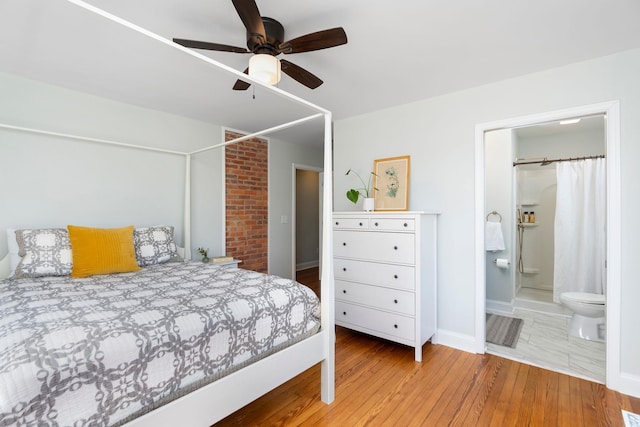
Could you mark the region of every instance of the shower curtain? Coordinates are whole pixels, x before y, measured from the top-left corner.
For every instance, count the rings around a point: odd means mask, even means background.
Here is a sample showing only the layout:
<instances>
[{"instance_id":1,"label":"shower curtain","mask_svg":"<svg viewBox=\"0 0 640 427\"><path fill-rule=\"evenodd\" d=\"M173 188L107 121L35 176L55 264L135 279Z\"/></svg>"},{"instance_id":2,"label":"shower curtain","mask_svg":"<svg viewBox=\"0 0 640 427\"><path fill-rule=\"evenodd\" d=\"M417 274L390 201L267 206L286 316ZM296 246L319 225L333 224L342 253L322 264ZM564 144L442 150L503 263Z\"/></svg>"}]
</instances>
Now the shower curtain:
<instances>
[{"instance_id":1,"label":"shower curtain","mask_svg":"<svg viewBox=\"0 0 640 427\"><path fill-rule=\"evenodd\" d=\"M605 290L606 273L605 268L606 244L606 184L605 159L586 159L588 160L561 162L556 165L557 183L557 191L554 239L554 301L559 302L560 294L567 291L603 294Z\"/></svg>"}]
</instances>

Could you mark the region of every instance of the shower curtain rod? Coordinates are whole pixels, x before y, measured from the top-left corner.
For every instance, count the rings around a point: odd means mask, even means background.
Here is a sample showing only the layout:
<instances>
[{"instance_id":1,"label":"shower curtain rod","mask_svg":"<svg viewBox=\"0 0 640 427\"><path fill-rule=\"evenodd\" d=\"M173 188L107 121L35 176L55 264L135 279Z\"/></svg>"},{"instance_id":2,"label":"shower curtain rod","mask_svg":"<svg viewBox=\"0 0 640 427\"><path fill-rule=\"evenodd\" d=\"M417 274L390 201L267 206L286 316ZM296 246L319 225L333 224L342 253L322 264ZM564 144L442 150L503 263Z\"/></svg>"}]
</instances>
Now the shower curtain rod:
<instances>
[{"instance_id":1,"label":"shower curtain rod","mask_svg":"<svg viewBox=\"0 0 640 427\"><path fill-rule=\"evenodd\" d=\"M517 161L513 162L513 167L520 165L533 164L540 163L540 166L544 166L556 162L573 161L590 159L605 158L605 155L596 155L594 156L586 156L573 158L569 158L547 159L545 156L542 160L530 161L523 161L519 162Z\"/></svg>"}]
</instances>

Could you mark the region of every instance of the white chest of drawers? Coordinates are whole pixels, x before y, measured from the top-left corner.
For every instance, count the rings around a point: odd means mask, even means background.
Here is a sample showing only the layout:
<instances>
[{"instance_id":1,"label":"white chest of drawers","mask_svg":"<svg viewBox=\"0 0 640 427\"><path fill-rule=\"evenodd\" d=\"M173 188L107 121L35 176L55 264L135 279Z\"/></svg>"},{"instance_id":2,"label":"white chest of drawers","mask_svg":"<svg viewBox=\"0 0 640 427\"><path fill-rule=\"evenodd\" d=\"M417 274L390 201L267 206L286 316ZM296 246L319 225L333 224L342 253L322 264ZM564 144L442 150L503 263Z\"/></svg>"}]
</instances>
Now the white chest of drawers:
<instances>
[{"instance_id":1,"label":"white chest of drawers","mask_svg":"<svg viewBox=\"0 0 640 427\"><path fill-rule=\"evenodd\" d=\"M433 336L436 330L436 242L437 214L420 212L369 213L363 212L335 212L333 216L334 238L334 260L336 324L383 338L415 347L415 361L422 361L422 345Z\"/></svg>"}]
</instances>

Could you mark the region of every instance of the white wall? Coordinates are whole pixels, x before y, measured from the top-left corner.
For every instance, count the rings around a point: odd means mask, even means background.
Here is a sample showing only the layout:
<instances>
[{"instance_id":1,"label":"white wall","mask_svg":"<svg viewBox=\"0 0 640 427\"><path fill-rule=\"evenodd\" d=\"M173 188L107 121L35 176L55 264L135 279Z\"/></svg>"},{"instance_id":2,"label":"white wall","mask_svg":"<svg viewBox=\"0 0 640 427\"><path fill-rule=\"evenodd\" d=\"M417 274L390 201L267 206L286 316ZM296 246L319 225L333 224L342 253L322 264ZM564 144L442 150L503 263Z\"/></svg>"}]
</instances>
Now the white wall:
<instances>
[{"instance_id":1,"label":"white wall","mask_svg":"<svg viewBox=\"0 0 640 427\"><path fill-rule=\"evenodd\" d=\"M323 164L323 149L315 149L303 144L297 144L283 141L270 137L269 150L269 232L269 273L291 279L293 269L292 260L292 244L293 234L291 218L293 210L293 165L298 164L320 168ZM283 216L287 217L287 223L280 222Z\"/></svg>"},{"instance_id":2,"label":"white wall","mask_svg":"<svg viewBox=\"0 0 640 427\"><path fill-rule=\"evenodd\" d=\"M183 156L157 153L9 130L0 129L0 182L6 187L0 196L0 259L7 253L5 228L64 226L71 224L110 227L132 224L136 226L163 224L175 225L177 242L183 244L183 206L185 182L185 161ZM223 133L220 126L113 101L0 72L0 123L152 147L188 152L221 142ZM292 223L280 224L280 216L292 214L292 164L297 163L322 168L323 150L270 138L269 151L269 230L270 272L286 277L291 277ZM192 193L191 197L192 251L201 246L208 248L212 254L224 254L223 236L223 190L224 180L222 150L216 149L191 156Z\"/></svg>"},{"instance_id":3,"label":"white wall","mask_svg":"<svg viewBox=\"0 0 640 427\"><path fill-rule=\"evenodd\" d=\"M640 49L483 86L339 121L335 125L335 210L354 210L353 206L342 195L352 184L341 172L351 168L369 170L374 159L409 154L412 161L410 195L410 209L440 211L438 250L438 337L445 339L472 340L475 334L474 215L474 130L476 124L620 99L621 121L621 144L622 250L621 363L622 372L640 385L640 337L635 330L640 321L638 275L634 268L640 255L640 223L635 218L640 206L640 171L636 164L640 154L640 87L637 77L640 73Z\"/></svg>"},{"instance_id":4,"label":"white wall","mask_svg":"<svg viewBox=\"0 0 640 427\"><path fill-rule=\"evenodd\" d=\"M183 156L155 153L16 131L0 129L0 182L4 186L0 196L0 258L7 254L5 228L63 226L70 224L111 227L133 224L137 226L161 224L175 225L177 242L182 245L183 203L185 180L185 161ZM220 140L220 127L168 114L116 102L6 74L0 73L0 123L141 145L185 151L212 145ZM194 156L192 168L193 185L192 240L193 246L215 247L221 239L220 219L219 196L220 192L219 153L212 152Z\"/></svg>"}]
</instances>

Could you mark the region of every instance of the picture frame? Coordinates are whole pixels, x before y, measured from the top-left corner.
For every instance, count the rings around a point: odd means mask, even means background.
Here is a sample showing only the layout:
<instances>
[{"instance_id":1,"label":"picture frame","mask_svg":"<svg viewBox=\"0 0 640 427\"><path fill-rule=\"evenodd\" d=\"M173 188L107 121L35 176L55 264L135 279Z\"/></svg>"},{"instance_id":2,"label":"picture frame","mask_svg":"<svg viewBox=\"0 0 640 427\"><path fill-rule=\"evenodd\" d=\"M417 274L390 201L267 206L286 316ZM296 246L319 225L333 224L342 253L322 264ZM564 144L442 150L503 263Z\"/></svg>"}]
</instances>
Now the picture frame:
<instances>
[{"instance_id":1,"label":"picture frame","mask_svg":"<svg viewBox=\"0 0 640 427\"><path fill-rule=\"evenodd\" d=\"M374 160L374 211L407 211L408 209L410 162L410 156L405 156L393 157Z\"/></svg>"}]
</instances>

